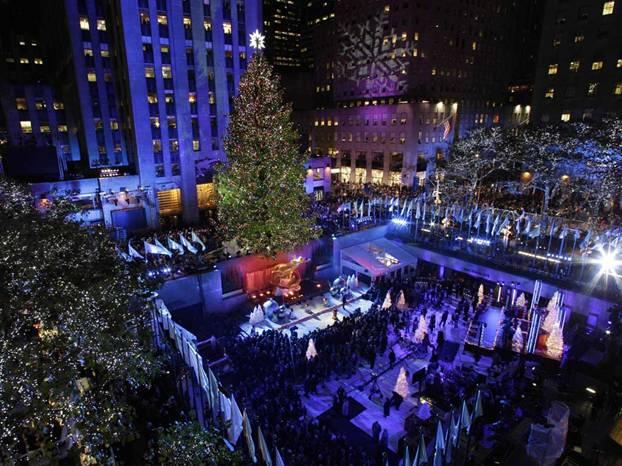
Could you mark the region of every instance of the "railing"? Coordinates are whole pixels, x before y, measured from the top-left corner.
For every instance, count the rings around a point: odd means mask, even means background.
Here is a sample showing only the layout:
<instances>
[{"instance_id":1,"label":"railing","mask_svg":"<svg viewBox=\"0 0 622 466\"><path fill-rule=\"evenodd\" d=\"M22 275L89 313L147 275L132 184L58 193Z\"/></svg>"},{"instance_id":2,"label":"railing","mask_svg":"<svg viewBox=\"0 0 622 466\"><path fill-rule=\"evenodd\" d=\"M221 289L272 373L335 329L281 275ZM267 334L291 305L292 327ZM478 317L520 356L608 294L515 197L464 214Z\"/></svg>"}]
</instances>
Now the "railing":
<instances>
[{"instance_id":1,"label":"railing","mask_svg":"<svg viewBox=\"0 0 622 466\"><path fill-rule=\"evenodd\" d=\"M203 358L199 353L196 346L197 341L196 336L174 321L164 302L158 298L154 298L152 309L152 325L155 343L159 348L167 343L165 339L172 342L194 377L188 391L190 396L190 401L197 413L198 420L204 428L215 427L223 433L223 439L232 449L243 432L249 454L253 462L257 462L255 456L255 447L252 438L252 432L251 423L246 414L242 415L232 393L228 396L223 393L217 378L210 368L205 369ZM265 449L259 448L265 463L271 463L270 453ZM258 434L259 445L267 445L260 428ZM196 388L198 388L198 398L193 396ZM205 409L212 415L205 417Z\"/></svg>"},{"instance_id":2,"label":"railing","mask_svg":"<svg viewBox=\"0 0 622 466\"><path fill-rule=\"evenodd\" d=\"M481 208L476 205L460 205L438 206L426 199L421 197L409 199L370 199L351 201L342 204L340 224L349 227L362 220L366 225L392 222L391 231L424 248L483 262L540 277L567 287L571 286L584 292L601 296L607 299L618 299L620 294L614 279L609 279L599 263L603 250L616 250L618 239L622 239L622 228L614 226L598 227L585 222L559 217L493 208Z\"/></svg>"}]
</instances>

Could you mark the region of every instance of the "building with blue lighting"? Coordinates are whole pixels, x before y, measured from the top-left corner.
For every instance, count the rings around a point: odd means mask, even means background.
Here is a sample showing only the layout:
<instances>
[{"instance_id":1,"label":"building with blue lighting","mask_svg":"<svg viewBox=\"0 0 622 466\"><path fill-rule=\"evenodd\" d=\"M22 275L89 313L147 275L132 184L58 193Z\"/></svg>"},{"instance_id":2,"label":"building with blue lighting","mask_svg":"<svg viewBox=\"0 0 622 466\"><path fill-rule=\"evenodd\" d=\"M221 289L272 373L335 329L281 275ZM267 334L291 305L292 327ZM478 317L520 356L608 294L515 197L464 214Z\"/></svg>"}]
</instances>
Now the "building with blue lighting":
<instances>
[{"instance_id":1,"label":"building with blue lighting","mask_svg":"<svg viewBox=\"0 0 622 466\"><path fill-rule=\"evenodd\" d=\"M50 193L35 189L41 197L55 192L70 192L74 195L93 197L94 204L110 204L111 215L105 223L129 230L156 228L164 223L197 223L201 211L214 203L214 189L211 180L211 169L215 161L224 159L222 143L233 98L252 51L248 46L249 33L262 28L261 0L65 0L42 3L49 61L50 84L54 94L46 108L54 107L55 97L72 117L63 123L74 140L74 145L57 143L60 164L66 167L61 187L50 186ZM6 126L20 130L9 135L9 145L20 146L27 114L17 108ZM122 177L124 181L118 190L95 188L95 192L82 192L95 186L111 186L109 182L90 183L83 180ZM26 102L4 98L3 106L37 104L25 94ZM31 121L28 131L39 133L41 125ZM58 131L59 125L48 118L51 133Z\"/></svg>"}]
</instances>

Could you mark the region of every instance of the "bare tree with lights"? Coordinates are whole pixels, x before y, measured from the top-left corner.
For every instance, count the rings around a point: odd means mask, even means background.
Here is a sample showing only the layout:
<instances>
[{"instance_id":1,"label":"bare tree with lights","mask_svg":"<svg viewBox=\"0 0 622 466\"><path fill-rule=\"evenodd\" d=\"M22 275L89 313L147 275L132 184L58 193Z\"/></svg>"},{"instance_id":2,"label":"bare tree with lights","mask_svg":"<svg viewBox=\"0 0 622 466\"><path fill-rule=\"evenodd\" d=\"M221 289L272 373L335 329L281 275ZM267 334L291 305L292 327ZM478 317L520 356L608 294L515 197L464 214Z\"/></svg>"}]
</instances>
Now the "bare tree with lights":
<instances>
[{"instance_id":1,"label":"bare tree with lights","mask_svg":"<svg viewBox=\"0 0 622 466\"><path fill-rule=\"evenodd\" d=\"M484 183L509 170L510 160L503 156L504 140L504 134L501 128L478 128L470 133L467 137L456 142L452 148L451 155L446 165L445 176L448 183L452 184L457 194L472 196L477 200L480 188Z\"/></svg>"}]
</instances>

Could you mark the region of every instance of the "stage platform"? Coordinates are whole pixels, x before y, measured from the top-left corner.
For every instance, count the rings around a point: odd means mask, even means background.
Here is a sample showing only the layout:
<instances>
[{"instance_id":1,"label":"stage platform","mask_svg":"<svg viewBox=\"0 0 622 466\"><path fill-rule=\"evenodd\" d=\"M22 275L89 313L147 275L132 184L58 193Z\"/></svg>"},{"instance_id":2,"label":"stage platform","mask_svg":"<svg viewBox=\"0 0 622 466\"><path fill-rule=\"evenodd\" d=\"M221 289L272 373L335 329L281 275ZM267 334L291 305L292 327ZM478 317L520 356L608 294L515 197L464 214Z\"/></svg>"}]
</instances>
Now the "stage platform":
<instances>
[{"instance_id":1,"label":"stage platform","mask_svg":"<svg viewBox=\"0 0 622 466\"><path fill-rule=\"evenodd\" d=\"M289 321L282 323L277 323L267 319L254 326L254 333L261 333L268 330L278 330L290 335L290 329L295 326L299 337L316 330L325 328L333 324L333 311L336 307L339 320L352 314L356 309L360 308L361 312L365 313L371 308L372 302L361 297L367 292L368 287L362 286L351 291L353 295L348 301L344 310L341 300L333 297L328 291L308 299L305 303L290 305L293 310ZM253 326L247 321L240 325L240 336L250 336Z\"/></svg>"}]
</instances>

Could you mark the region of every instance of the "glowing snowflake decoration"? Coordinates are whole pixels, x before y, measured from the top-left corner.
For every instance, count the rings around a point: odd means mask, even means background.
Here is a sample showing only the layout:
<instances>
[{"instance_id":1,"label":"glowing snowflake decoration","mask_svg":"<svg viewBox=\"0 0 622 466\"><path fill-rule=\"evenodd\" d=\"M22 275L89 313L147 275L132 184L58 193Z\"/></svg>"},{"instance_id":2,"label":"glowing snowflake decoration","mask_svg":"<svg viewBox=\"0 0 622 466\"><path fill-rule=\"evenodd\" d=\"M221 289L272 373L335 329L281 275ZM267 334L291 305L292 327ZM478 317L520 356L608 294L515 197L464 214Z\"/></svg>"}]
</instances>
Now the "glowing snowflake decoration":
<instances>
[{"instance_id":1,"label":"glowing snowflake decoration","mask_svg":"<svg viewBox=\"0 0 622 466\"><path fill-rule=\"evenodd\" d=\"M265 36L258 31L260 30L256 30L256 31L250 34L250 46L256 49L260 50L265 48Z\"/></svg>"}]
</instances>

